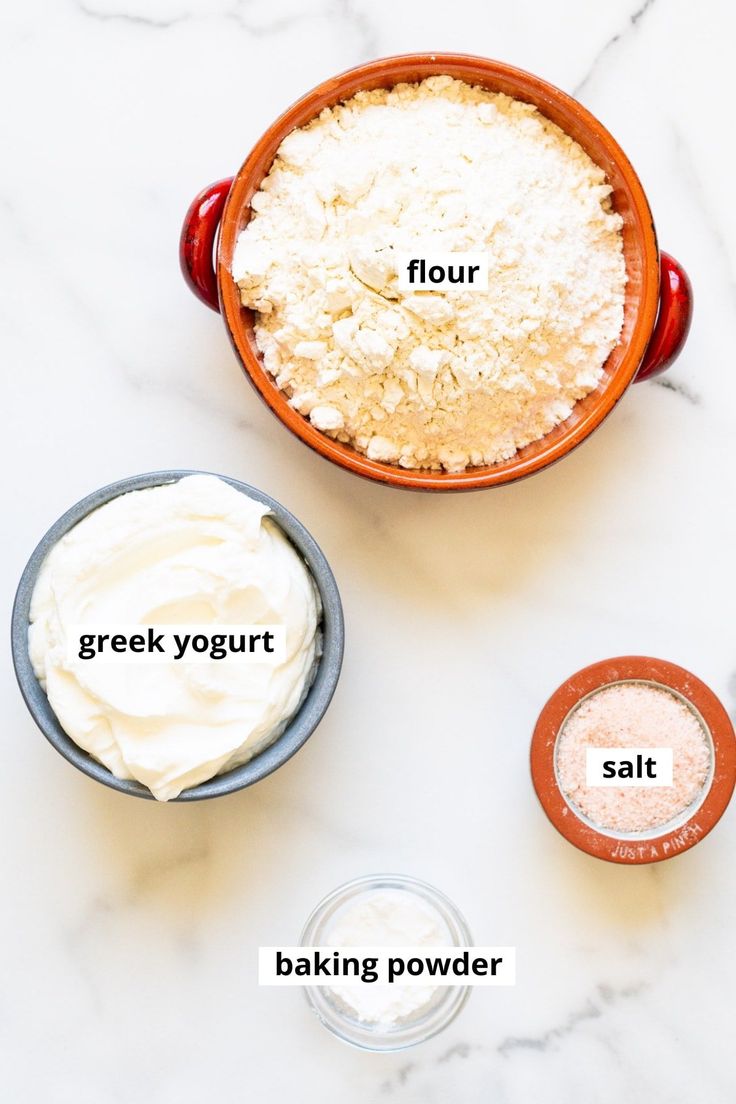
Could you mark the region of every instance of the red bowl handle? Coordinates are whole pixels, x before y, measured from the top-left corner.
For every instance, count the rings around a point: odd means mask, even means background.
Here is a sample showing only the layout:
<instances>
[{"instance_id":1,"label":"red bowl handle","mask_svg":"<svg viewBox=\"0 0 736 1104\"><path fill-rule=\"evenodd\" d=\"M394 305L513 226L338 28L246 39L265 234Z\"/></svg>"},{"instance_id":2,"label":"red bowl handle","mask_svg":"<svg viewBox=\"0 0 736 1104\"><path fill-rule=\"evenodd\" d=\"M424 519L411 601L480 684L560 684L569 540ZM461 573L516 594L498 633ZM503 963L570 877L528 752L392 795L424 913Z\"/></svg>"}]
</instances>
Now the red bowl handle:
<instances>
[{"instance_id":1,"label":"red bowl handle","mask_svg":"<svg viewBox=\"0 0 736 1104\"><path fill-rule=\"evenodd\" d=\"M234 178L225 178L203 189L191 203L184 220L181 233L179 254L181 269L185 280L196 296L214 311L220 311L216 275L213 260L213 251L223 209Z\"/></svg>"},{"instance_id":2,"label":"red bowl handle","mask_svg":"<svg viewBox=\"0 0 736 1104\"><path fill-rule=\"evenodd\" d=\"M687 274L680 264L669 254L662 252L660 256L660 296L657 320L640 368L635 378L635 383L647 380L664 371L672 365L679 355L686 341L692 320L693 302L692 286Z\"/></svg>"},{"instance_id":3,"label":"red bowl handle","mask_svg":"<svg viewBox=\"0 0 736 1104\"><path fill-rule=\"evenodd\" d=\"M185 215L180 238L180 265L185 280L197 297L209 307L220 313L216 274L213 262L213 252L222 212L234 178L230 177L216 182L203 189L194 199ZM693 300L692 285L684 269L671 255L661 252L660 257L660 299L657 320L640 368L634 382L642 382L655 376L669 368L678 357L686 341L692 320Z\"/></svg>"}]
</instances>

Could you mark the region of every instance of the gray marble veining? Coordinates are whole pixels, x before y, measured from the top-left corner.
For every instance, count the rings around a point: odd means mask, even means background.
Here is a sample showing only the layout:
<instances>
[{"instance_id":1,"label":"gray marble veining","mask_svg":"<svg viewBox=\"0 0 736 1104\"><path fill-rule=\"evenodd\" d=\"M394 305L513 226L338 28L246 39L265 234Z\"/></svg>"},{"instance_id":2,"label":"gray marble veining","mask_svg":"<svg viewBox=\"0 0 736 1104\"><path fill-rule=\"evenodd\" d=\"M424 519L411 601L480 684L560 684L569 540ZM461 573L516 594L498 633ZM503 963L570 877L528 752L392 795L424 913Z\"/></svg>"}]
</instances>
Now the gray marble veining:
<instances>
[{"instance_id":1,"label":"gray marble veining","mask_svg":"<svg viewBox=\"0 0 736 1104\"><path fill-rule=\"evenodd\" d=\"M197 807L164 808L107 793L62 762L37 733L17 693L5 648L4 770L1 779L4 963L0 1002L0 1064L8 1104L199 1104L201 1099L420 1104L570 1104L732 1104L736 1090L732 1048L735 812L695 850L652 870L619 870L578 854L556 836L537 807L526 766L531 728L548 694L572 671L599 658L633 651L666 657L697 672L734 708L733 572L736 411L734 280L736 250L730 105L734 15L728 1L635 0L441 4L435 0L36 0L4 9L0 48L3 260L0 310L6 383L5 615L23 564L42 532L63 510L94 488L136 472L181 466L221 471L266 490L301 518L322 546L336 574L345 606L348 648L338 693L325 721L296 758L252 790ZM459 497L416 497L359 482L312 454L278 425L244 380L218 318L191 298L177 271L177 242L182 214L200 187L235 170L264 129L291 101L322 79L374 55L428 49L474 52L508 60L574 92L609 127L632 159L652 203L661 245L685 263L695 286L697 313L687 350L669 376L632 388L605 426L563 464L509 489ZM478 942L517 945L518 985L477 991L449 1031L406 1055L364 1055L340 1046L312 1019L298 990L258 990L254 947L295 939L311 906L338 882L379 869L405 871L435 883L459 903Z\"/></svg>"}]
</instances>

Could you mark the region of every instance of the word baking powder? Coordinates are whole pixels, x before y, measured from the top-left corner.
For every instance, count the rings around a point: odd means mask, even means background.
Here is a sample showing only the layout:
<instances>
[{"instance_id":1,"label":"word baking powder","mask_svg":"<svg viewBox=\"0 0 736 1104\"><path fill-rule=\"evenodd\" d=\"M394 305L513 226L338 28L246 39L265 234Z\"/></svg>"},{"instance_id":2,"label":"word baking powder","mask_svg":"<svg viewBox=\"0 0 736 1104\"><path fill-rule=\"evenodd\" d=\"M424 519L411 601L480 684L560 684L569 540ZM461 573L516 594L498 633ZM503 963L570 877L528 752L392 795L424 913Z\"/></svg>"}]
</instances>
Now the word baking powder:
<instances>
[{"instance_id":1,"label":"word baking powder","mask_svg":"<svg viewBox=\"0 0 736 1104\"><path fill-rule=\"evenodd\" d=\"M625 278L620 216L613 211L605 175L576 142L529 104L444 76L434 76L419 83L361 92L285 137L270 171L252 200L252 219L239 236L231 268L244 305L256 311L256 339L265 367L296 409L321 431L379 461L406 467L453 471L509 459L520 448L540 438L570 415L576 402L600 385L603 366L622 330ZM412 290L400 272L407 254L432 271L433 257L484 255L482 287L449 283L436 290Z\"/></svg>"},{"instance_id":2,"label":"word baking powder","mask_svg":"<svg viewBox=\"0 0 736 1104\"><path fill-rule=\"evenodd\" d=\"M711 750L702 725L695 713L681 698L662 685L631 681L610 684L584 698L563 723L556 745L556 768L560 786L567 799L599 828L622 833L649 832L672 821L691 807L702 793L711 763ZM672 785L612 786L588 785L586 781L586 752L592 748L625 749L672 749Z\"/></svg>"}]
</instances>

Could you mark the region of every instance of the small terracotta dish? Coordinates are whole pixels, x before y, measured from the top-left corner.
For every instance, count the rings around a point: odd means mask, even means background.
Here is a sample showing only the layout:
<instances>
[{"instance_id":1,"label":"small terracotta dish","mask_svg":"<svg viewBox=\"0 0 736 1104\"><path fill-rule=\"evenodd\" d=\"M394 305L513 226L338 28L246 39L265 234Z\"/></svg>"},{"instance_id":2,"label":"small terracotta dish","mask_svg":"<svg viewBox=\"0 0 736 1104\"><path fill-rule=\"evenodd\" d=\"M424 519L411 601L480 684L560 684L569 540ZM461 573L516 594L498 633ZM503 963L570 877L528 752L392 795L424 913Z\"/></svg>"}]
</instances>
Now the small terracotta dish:
<instances>
[{"instance_id":1,"label":"small terracotta dish","mask_svg":"<svg viewBox=\"0 0 736 1104\"><path fill-rule=\"evenodd\" d=\"M689 331L693 295L687 275L675 259L659 251L651 212L638 176L618 143L589 111L567 94L538 77L496 60L455 53L419 53L379 59L332 77L305 94L265 131L234 177L222 179L202 190L195 198L186 214L180 238L180 262L186 282L206 305L222 314L224 325L247 376L264 401L285 426L311 448L344 469L386 485L429 491L471 490L505 484L541 470L565 456L600 425L632 382L648 379L670 366L681 351ZM358 91L391 87L400 82L417 82L440 73L535 105L541 113L574 138L605 172L613 189L612 204L623 220L623 248L628 280L621 337L606 363L599 387L577 403L570 416L545 436L522 449L507 461L454 473L400 467L375 461L319 431L293 407L263 366L255 337L255 314L244 307L230 271L237 237L251 219L251 201L270 169L282 140L293 130L310 123L322 110L353 97Z\"/></svg>"},{"instance_id":2,"label":"small terracotta dish","mask_svg":"<svg viewBox=\"0 0 736 1104\"><path fill-rule=\"evenodd\" d=\"M685 669L663 660L638 656L626 656L598 662L576 673L559 687L545 705L536 724L531 745L531 768L533 783L543 809L554 826L569 842L590 855L614 863L636 865L662 861L689 849L699 842L712 830L727 808L736 782L736 735L726 710L714 693L701 681ZM556 759L558 737L571 713L584 698L605 687L628 682L644 683L671 692L692 710L701 724L710 748L710 770L698 798L678 817L649 831L633 833L616 832L593 824L564 794L559 783Z\"/></svg>"}]
</instances>

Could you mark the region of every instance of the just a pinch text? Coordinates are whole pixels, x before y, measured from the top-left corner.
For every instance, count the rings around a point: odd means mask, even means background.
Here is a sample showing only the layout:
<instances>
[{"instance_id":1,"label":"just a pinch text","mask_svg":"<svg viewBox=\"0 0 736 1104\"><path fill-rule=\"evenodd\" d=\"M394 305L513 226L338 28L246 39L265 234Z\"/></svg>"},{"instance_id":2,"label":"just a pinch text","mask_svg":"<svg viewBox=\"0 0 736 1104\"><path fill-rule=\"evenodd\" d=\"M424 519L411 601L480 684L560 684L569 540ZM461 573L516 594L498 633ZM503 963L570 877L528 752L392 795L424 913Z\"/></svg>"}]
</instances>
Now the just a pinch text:
<instances>
[{"instance_id":1,"label":"just a pinch text","mask_svg":"<svg viewBox=\"0 0 736 1104\"><path fill-rule=\"evenodd\" d=\"M67 640L68 658L94 663L209 662L253 662L278 664L284 661L286 648L286 630L284 625L209 625L98 626L75 626Z\"/></svg>"}]
</instances>

